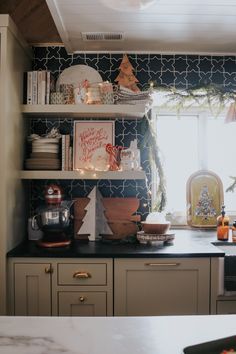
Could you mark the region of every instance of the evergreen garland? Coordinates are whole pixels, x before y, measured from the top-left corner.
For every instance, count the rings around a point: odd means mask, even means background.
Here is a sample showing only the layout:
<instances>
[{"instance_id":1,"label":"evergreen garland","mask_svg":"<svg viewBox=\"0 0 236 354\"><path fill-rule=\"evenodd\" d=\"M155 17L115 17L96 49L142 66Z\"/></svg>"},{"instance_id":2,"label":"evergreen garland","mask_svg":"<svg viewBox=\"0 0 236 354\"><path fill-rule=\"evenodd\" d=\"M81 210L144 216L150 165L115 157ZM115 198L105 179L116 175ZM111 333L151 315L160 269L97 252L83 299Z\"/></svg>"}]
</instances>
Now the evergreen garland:
<instances>
[{"instance_id":1,"label":"evergreen garland","mask_svg":"<svg viewBox=\"0 0 236 354\"><path fill-rule=\"evenodd\" d=\"M236 97L236 91L231 90L228 88L221 85L212 84L202 85L198 85L191 88L183 89L178 89L174 87L164 86L159 86L154 83L150 83L151 87L153 87L153 90L167 93L167 101L163 106L171 106L171 108L176 109L178 113L183 109L185 109L195 105L202 108L209 108L213 115L217 115L224 109L225 105L230 102L235 101Z\"/></svg>"},{"instance_id":2,"label":"evergreen garland","mask_svg":"<svg viewBox=\"0 0 236 354\"><path fill-rule=\"evenodd\" d=\"M236 177L233 177L231 176L229 177L235 181L226 189L226 192L234 192L234 190L236 187Z\"/></svg>"},{"instance_id":3,"label":"evergreen garland","mask_svg":"<svg viewBox=\"0 0 236 354\"><path fill-rule=\"evenodd\" d=\"M159 183L156 196L156 202L154 206L152 208L153 211L159 211L159 212L163 211L166 205L167 200L166 195L166 184L165 180L163 167L161 161L159 153L159 148L157 142L157 138L155 133L151 125L150 119L147 115L143 118L142 123L142 131L143 139L141 145L141 149L143 146L143 148L147 147L150 155L150 161L153 161L157 170L157 174L159 179Z\"/></svg>"}]
</instances>

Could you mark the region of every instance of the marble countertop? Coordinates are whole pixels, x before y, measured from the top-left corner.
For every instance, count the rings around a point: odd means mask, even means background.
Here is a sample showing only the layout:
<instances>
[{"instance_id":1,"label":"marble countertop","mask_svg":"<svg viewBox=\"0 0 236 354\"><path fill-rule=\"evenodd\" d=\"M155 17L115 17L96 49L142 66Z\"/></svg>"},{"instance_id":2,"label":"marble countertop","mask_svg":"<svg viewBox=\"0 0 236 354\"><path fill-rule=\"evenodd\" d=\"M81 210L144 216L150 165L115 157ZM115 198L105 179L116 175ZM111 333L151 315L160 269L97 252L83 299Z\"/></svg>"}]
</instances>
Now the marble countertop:
<instances>
[{"instance_id":1,"label":"marble countertop","mask_svg":"<svg viewBox=\"0 0 236 354\"><path fill-rule=\"evenodd\" d=\"M35 242L24 242L9 252L8 253L8 257L52 257L75 258L79 257L98 258L149 258L153 257L156 258L193 257L223 257L225 253L211 243L216 241L216 231L209 231L197 229L198 230L171 230L176 235L173 243L158 246L135 243L97 242L89 242L73 241L70 246L63 248L47 249L38 247Z\"/></svg>"},{"instance_id":2,"label":"marble countertop","mask_svg":"<svg viewBox=\"0 0 236 354\"><path fill-rule=\"evenodd\" d=\"M93 318L83 317L0 317L0 354L108 354L182 354L185 347L191 345L209 341L229 336L236 334L235 324L236 322L236 315L214 315L210 316L185 316L141 317L97 317Z\"/></svg>"}]
</instances>

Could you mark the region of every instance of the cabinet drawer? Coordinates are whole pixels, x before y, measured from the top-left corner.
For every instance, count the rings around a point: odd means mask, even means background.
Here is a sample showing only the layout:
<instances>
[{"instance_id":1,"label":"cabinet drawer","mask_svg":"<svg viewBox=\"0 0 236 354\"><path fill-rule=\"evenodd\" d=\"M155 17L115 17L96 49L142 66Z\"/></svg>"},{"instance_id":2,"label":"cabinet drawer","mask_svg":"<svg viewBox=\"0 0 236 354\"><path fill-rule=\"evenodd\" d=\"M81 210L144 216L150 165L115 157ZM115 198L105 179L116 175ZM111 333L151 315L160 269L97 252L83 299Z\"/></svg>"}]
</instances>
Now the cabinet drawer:
<instances>
[{"instance_id":1,"label":"cabinet drawer","mask_svg":"<svg viewBox=\"0 0 236 354\"><path fill-rule=\"evenodd\" d=\"M58 315L61 316L107 316L106 303L106 292L85 292L81 291L79 292L58 292L58 303L59 311Z\"/></svg>"},{"instance_id":2,"label":"cabinet drawer","mask_svg":"<svg viewBox=\"0 0 236 354\"><path fill-rule=\"evenodd\" d=\"M58 263L58 285L78 285L82 286L95 285L107 285L107 263L82 263L66 264Z\"/></svg>"},{"instance_id":3,"label":"cabinet drawer","mask_svg":"<svg viewBox=\"0 0 236 354\"><path fill-rule=\"evenodd\" d=\"M225 301L217 301L217 314L236 314L236 301L234 300Z\"/></svg>"}]
</instances>

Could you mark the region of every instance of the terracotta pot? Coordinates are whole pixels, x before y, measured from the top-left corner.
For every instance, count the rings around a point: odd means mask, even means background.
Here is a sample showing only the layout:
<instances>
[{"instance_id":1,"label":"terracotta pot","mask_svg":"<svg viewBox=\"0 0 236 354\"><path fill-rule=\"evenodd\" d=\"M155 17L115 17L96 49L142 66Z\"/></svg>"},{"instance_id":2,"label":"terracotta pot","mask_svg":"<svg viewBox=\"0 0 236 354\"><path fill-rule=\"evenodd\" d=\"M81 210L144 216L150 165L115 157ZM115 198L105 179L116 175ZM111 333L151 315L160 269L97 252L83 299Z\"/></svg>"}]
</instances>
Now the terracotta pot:
<instances>
[{"instance_id":1,"label":"terracotta pot","mask_svg":"<svg viewBox=\"0 0 236 354\"><path fill-rule=\"evenodd\" d=\"M167 233L170 227L170 222L162 223L163 224L153 223L145 222L141 222L143 231L146 233L155 234L163 234Z\"/></svg>"}]
</instances>

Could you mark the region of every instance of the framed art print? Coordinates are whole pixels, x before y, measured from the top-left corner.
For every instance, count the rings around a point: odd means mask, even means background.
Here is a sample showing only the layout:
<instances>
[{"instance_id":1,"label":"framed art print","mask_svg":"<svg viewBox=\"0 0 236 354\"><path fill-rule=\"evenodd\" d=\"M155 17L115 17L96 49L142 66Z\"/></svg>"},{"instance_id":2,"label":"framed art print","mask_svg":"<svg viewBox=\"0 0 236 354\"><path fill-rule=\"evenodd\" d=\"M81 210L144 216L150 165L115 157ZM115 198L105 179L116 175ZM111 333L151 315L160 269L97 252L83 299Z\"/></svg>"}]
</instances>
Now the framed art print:
<instances>
[{"instance_id":1,"label":"framed art print","mask_svg":"<svg viewBox=\"0 0 236 354\"><path fill-rule=\"evenodd\" d=\"M95 170L106 171L108 168L108 162L109 156L106 150L106 144L110 144L114 145L114 121L108 121L91 120L87 121L74 121L74 131L73 154L73 169L76 170L80 169L91 170Z\"/></svg>"},{"instance_id":2,"label":"framed art print","mask_svg":"<svg viewBox=\"0 0 236 354\"><path fill-rule=\"evenodd\" d=\"M190 176L187 182L187 221L189 226L196 227L200 227L205 228L216 227L217 217L221 211L221 207L223 203L223 188L222 183L219 177L214 173L210 171L204 170L200 170Z\"/></svg>"}]
</instances>

